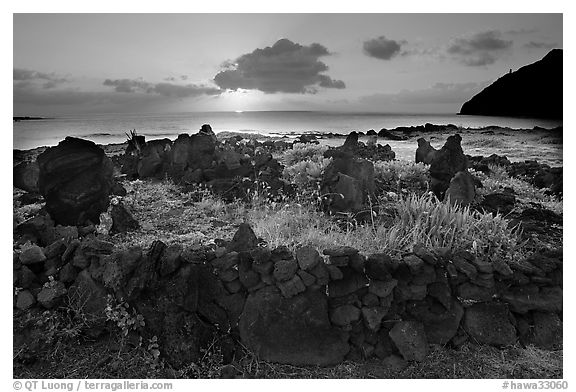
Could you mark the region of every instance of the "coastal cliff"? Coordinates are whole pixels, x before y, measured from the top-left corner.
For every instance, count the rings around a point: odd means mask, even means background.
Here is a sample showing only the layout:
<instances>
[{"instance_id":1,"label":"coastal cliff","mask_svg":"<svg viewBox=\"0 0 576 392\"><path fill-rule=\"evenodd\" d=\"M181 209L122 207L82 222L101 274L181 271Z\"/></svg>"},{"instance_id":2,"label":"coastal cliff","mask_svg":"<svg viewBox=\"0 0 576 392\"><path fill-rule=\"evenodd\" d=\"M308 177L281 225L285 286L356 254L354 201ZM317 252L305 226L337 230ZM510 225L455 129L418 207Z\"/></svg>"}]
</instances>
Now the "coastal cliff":
<instances>
[{"instance_id":1,"label":"coastal cliff","mask_svg":"<svg viewBox=\"0 0 576 392\"><path fill-rule=\"evenodd\" d=\"M501 116L562 119L562 83L563 79L562 72L563 51L559 49L553 49L545 57L540 60L501 77L472 98L463 105L459 114Z\"/></svg>"}]
</instances>

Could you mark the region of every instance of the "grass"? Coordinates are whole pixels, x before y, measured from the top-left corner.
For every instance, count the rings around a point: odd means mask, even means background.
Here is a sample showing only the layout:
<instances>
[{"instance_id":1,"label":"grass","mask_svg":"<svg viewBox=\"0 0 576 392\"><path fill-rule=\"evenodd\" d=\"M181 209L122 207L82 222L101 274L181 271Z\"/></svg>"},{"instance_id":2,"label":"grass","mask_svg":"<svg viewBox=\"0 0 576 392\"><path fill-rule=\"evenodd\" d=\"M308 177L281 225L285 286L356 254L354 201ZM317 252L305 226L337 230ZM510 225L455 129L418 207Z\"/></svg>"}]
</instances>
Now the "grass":
<instances>
[{"instance_id":1,"label":"grass","mask_svg":"<svg viewBox=\"0 0 576 392\"><path fill-rule=\"evenodd\" d=\"M518 203L518 208L526 207L535 202L540 204L544 207L558 214L563 214L563 200L551 195L547 195L544 189L540 189L521 179L509 176L504 167L493 165L489 165L490 173L487 175L481 172L470 171L483 183L483 188L477 188L477 193L481 196L496 192L500 192L506 187L514 190Z\"/></svg>"},{"instance_id":2,"label":"grass","mask_svg":"<svg viewBox=\"0 0 576 392\"><path fill-rule=\"evenodd\" d=\"M518 235L513 229L508 228L508 222L500 216L485 214L443 202L436 201L432 195L426 194L421 196L412 195L399 197L395 202L381 202L387 208L380 210L381 214L373 223L355 226L351 224L343 225L308 205L300 204L287 204L275 209L264 206L249 211L249 220L257 234L262 237L273 247L283 245L293 248L299 245L311 245L322 250L335 244L352 246L364 253L387 252L398 255L409 250L416 242L432 247L444 247L472 249L482 256L489 257L513 257L522 250Z\"/></svg>"},{"instance_id":3,"label":"grass","mask_svg":"<svg viewBox=\"0 0 576 392\"><path fill-rule=\"evenodd\" d=\"M226 203L203 188L199 188L190 192L185 192L169 180L162 181L133 181L124 183L128 193L122 202L140 224L140 230L116 235L110 239L121 248L125 248L136 245L149 246L153 240L160 240L168 244L180 244L188 246L194 244L204 245L216 238L230 239L234 233L234 227L243 222L243 212L245 208L241 203Z\"/></svg>"}]
</instances>

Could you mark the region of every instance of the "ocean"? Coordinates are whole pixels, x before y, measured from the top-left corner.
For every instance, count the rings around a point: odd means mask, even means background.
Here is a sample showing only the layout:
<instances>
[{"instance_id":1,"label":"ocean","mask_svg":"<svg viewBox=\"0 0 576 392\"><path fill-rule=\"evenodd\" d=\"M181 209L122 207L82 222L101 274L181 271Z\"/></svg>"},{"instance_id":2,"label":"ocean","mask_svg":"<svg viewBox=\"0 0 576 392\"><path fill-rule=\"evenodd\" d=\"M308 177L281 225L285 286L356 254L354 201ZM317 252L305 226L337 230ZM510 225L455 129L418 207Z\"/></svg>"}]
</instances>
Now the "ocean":
<instances>
[{"instance_id":1,"label":"ocean","mask_svg":"<svg viewBox=\"0 0 576 392\"><path fill-rule=\"evenodd\" d=\"M210 124L214 132L231 131L255 133L272 136L300 134L306 132L313 132L347 134L352 131L360 131L365 132L371 129L378 131L383 128L391 129L400 126L415 126L427 123L440 124L452 124L463 127L477 128L491 125L516 129L531 129L535 126L550 128L562 125L562 121L522 118L516 118L446 114L388 114L288 111L272 111L268 112L205 112L158 114L97 114L66 116L58 116L48 119L13 122L13 149L30 149L43 146L54 146L68 135L91 140L99 144L121 143L126 140L126 132L134 129L149 140L159 138L176 138L179 133L196 133L203 124Z\"/></svg>"}]
</instances>

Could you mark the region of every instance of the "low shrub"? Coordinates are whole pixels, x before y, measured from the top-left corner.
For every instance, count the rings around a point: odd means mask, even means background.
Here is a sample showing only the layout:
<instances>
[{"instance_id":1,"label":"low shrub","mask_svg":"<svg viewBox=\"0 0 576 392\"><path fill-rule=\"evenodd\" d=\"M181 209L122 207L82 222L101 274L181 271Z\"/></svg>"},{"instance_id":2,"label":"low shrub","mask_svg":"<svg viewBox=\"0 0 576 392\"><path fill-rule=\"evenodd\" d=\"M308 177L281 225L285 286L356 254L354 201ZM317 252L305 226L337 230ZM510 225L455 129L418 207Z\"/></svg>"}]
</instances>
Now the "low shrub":
<instances>
[{"instance_id":1,"label":"low shrub","mask_svg":"<svg viewBox=\"0 0 576 392\"><path fill-rule=\"evenodd\" d=\"M322 160L324 152L329 148L321 145L311 144L295 144L292 149L288 149L278 156L278 160L285 166L291 166L299 162L307 160L313 161L317 162Z\"/></svg>"},{"instance_id":2,"label":"low shrub","mask_svg":"<svg viewBox=\"0 0 576 392\"><path fill-rule=\"evenodd\" d=\"M430 166L423 163L418 163L407 161L396 160L392 161L380 161L374 162L375 174L375 179L379 184L381 189L385 191L391 191L399 193L415 193L419 195L423 194L428 190L429 176L428 170Z\"/></svg>"}]
</instances>

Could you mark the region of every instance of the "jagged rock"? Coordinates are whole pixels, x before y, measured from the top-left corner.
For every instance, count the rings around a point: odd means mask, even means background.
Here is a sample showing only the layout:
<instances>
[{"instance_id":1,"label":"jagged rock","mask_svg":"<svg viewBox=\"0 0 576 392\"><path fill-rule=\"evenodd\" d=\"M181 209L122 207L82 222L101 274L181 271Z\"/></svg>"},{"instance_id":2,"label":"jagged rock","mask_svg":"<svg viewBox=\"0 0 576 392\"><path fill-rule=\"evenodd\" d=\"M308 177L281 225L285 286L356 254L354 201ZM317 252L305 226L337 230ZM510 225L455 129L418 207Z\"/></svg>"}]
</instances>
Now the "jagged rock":
<instances>
[{"instance_id":1,"label":"jagged rock","mask_svg":"<svg viewBox=\"0 0 576 392\"><path fill-rule=\"evenodd\" d=\"M13 167L13 184L15 187L31 193L39 193L38 183L39 173L39 167L37 161L31 162L22 162Z\"/></svg>"},{"instance_id":2,"label":"jagged rock","mask_svg":"<svg viewBox=\"0 0 576 392\"><path fill-rule=\"evenodd\" d=\"M303 247L299 247L296 251L296 258L301 269L307 271L312 269L321 261L321 257L316 249L310 246L305 246Z\"/></svg>"},{"instance_id":3,"label":"jagged rock","mask_svg":"<svg viewBox=\"0 0 576 392\"><path fill-rule=\"evenodd\" d=\"M422 259L415 255L407 255L402 258L402 263L409 267L411 273L414 274L418 274L424 266L424 263Z\"/></svg>"},{"instance_id":4,"label":"jagged rock","mask_svg":"<svg viewBox=\"0 0 576 392\"><path fill-rule=\"evenodd\" d=\"M374 167L372 163L364 159L356 158L349 156L334 158L333 160L324 171L321 184L322 194L329 195L326 200L326 207L331 211L335 213L340 212L358 212L364 210L367 205L369 198L374 198L375 185L374 182Z\"/></svg>"},{"instance_id":5,"label":"jagged rock","mask_svg":"<svg viewBox=\"0 0 576 392\"><path fill-rule=\"evenodd\" d=\"M463 273L468 277L470 278L474 278L477 274L477 270L475 266L471 262L467 261L464 257L459 254L457 254L453 256L452 263L456 268L459 271Z\"/></svg>"},{"instance_id":6,"label":"jagged rock","mask_svg":"<svg viewBox=\"0 0 576 392\"><path fill-rule=\"evenodd\" d=\"M563 324L557 314L549 312L533 312L533 325L525 339L523 339L525 344L533 344L538 347L547 350L554 350L562 347L563 339Z\"/></svg>"},{"instance_id":7,"label":"jagged rock","mask_svg":"<svg viewBox=\"0 0 576 392\"><path fill-rule=\"evenodd\" d=\"M484 302L490 301L496 293L495 288L489 288L481 287L475 284L469 282L465 282L458 286L457 291L458 297L466 300L470 300Z\"/></svg>"},{"instance_id":8,"label":"jagged rock","mask_svg":"<svg viewBox=\"0 0 576 392\"><path fill-rule=\"evenodd\" d=\"M427 286L427 291L429 296L435 299L444 306L445 309L450 309L452 305L453 300L452 293L450 287L447 283L443 282L434 282Z\"/></svg>"},{"instance_id":9,"label":"jagged rock","mask_svg":"<svg viewBox=\"0 0 576 392\"><path fill-rule=\"evenodd\" d=\"M102 286L93 280L88 271L84 270L79 273L72 286L70 286L68 295L71 308L80 310L85 317L88 325L91 336L96 336L100 334L104 327L107 319L105 311L107 305L106 296L107 292Z\"/></svg>"},{"instance_id":10,"label":"jagged rock","mask_svg":"<svg viewBox=\"0 0 576 392\"><path fill-rule=\"evenodd\" d=\"M535 310L547 312L562 312L563 306L563 290L559 287L545 287L539 290L530 290L527 286L509 289L501 294L502 300L510 305L511 310L517 313L525 313L531 310Z\"/></svg>"},{"instance_id":11,"label":"jagged rock","mask_svg":"<svg viewBox=\"0 0 576 392\"><path fill-rule=\"evenodd\" d=\"M366 261L365 268L366 274L370 279L381 280L385 281L391 278L391 273L393 262L392 258L388 254L378 253L369 255Z\"/></svg>"},{"instance_id":12,"label":"jagged rock","mask_svg":"<svg viewBox=\"0 0 576 392\"><path fill-rule=\"evenodd\" d=\"M30 265L42 263L46 262L46 257L43 251L39 246L35 245L31 245L23 249L22 253L20 255L20 262L24 265Z\"/></svg>"},{"instance_id":13,"label":"jagged rock","mask_svg":"<svg viewBox=\"0 0 576 392\"><path fill-rule=\"evenodd\" d=\"M374 280L370 282L369 291L377 296L382 298L387 297L393 292L393 290L397 285L399 281L393 279L389 281L380 281Z\"/></svg>"},{"instance_id":14,"label":"jagged rock","mask_svg":"<svg viewBox=\"0 0 576 392\"><path fill-rule=\"evenodd\" d=\"M508 308L505 304L489 303L478 303L466 309L464 317L463 325L465 329L475 341L481 344L485 344L499 346L513 345L516 340L516 332L514 327L510 321L510 314Z\"/></svg>"},{"instance_id":15,"label":"jagged rock","mask_svg":"<svg viewBox=\"0 0 576 392\"><path fill-rule=\"evenodd\" d=\"M329 282L328 288L329 296L332 297L341 297L353 293L358 290L367 286L368 284L368 280L365 275L357 272L349 268L345 267L341 269L343 274L343 278L339 280L333 280Z\"/></svg>"},{"instance_id":16,"label":"jagged rock","mask_svg":"<svg viewBox=\"0 0 576 392\"><path fill-rule=\"evenodd\" d=\"M429 169L431 180L431 188L438 198L442 200L446 191L449 187L450 182L457 172L466 170L468 166L468 161L462 150L461 143L462 137L458 134L449 137L443 147L435 153Z\"/></svg>"},{"instance_id":17,"label":"jagged rock","mask_svg":"<svg viewBox=\"0 0 576 392\"><path fill-rule=\"evenodd\" d=\"M274 269L273 274L275 279L279 281L287 281L293 278L298 270L298 264L293 258L288 260L283 260L277 261L274 265Z\"/></svg>"},{"instance_id":18,"label":"jagged rock","mask_svg":"<svg viewBox=\"0 0 576 392\"><path fill-rule=\"evenodd\" d=\"M389 333L390 337L404 359L410 361L417 361L419 362L424 360L428 351L428 344L423 324L416 321L401 321L396 323Z\"/></svg>"},{"instance_id":19,"label":"jagged rock","mask_svg":"<svg viewBox=\"0 0 576 392\"><path fill-rule=\"evenodd\" d=\"M111 233L123 233L136 230L140 227L139 224L127 210L121 203L113 205L111 209L111 214L112 222Z\"/></svg>"},{"instance_id":20,"label":"jagged rock","mask_svg":"<svg viewBox=\"0 0 576 392\"><path fill-rule=\"evenodd\" d=\"M59 258L63 255L67 248L67 244L65 240L64 239L61 239L57 240L51 244L44 248L44 254L47 259Z\"/></svg>"},{"instance_id":21,"label":"jagged rock","mask_svg":"<svg viewBox=\"0 0 576 392\"><path fill-rule=\"evenodd\" d=\"M18 272L18 278L19 286L25 289L30 288L37 279L36 275L27 267L24 264ZM16 274L16 270L14 273Z\"/></svg>"},{"instance_id":22,"label":"jagged rock","mask_svg":"<svg viewBox=\"0 0 576 392\"><path fill-rule=\"evenodd\" d=\"M266 248L258 247L251 250L250 253L253 259L254 264L264 264L268 262L271 258L271 252L269 248Z\"/></svg>"},{"instance_id":23,"label":"jagged rock","mask_svg":"<svg viewBox=\"0 0 576 392\"><path fill-rule=\"evenodd\" d=\"M98 223L100 214L108 209L109 201L109 196L113 181L113 169L111 161L107 158L103 150L92 142L67 136L58 146L49 148L37 157L39 168L39 189L46 202L46 209L54 221L66 225L77 225L89 221L93 223Z\"/></svg>"},{"instance_id":24,"label":"jagged rock","mask_svg":"<svg viewBox=\"0 0 576 392\"><path fill-rule=\"evenodd\" d=\"M261 281L260 282L260 277L258 273L252 269L252 261L253 260L241 257L238 269L239 280L245 288L249 290L253 288L258 285Z\"/></svg>"},{"instance_id":25,"label":"jagged rock","mask_svg":"<svg viewBox=\"0 0 576 392\"><path fill-rule=\"evenodd\" d=\"M159 140L147 141L141 149L141 152L137 166L137 170L139 178L147 178L154 177L161 178L163 174L168 168L169 153L170 153L172 142L168 139L163 139Z\"/></svg>"},{"instance_id":26,"label":"jagged rock","mask_svg":"<svg viewBox=\"0 0 576 392\"><path fill-rule=\"evenodd\" d=\"M471 174L466 170L456 173L450 181L448 189L446 191L444 199L449 200L452 205L468 206L474 201L476 193L475 190L474 180Z\"/></svg>"},{"instance_id":27,"label":"jagged rock","mask_svg":"<svg viewBox=\"0 0 576 392\"><path fill-rule=\"evenodd\" d=\"M361 312L362 310L362 315L367 327L373 331L378 331L380 327L382 320L388 312L389 308L383 307L362 307Z\"/></svg>"},{"instance_id":28,"label":"jagged rock","mask_svg":"<svg viewBox=\"0 0 576 392\"><path fill-rule=\"evenodd\" d=\"M512 275L513 273L512 269L510 267L504 260L500 259L495 259L492 263L493 269L498 273L503 276L507 277Z\"/></svg>"},{"instance_id":29,"label":"jagged rock","mask_svg":"<svg viewBox=\"0 0 576 392\"><path fill-rule=\"evenodd\" d=\"M243 343L262 360L295 365L313 365L326 366L340 363L349 350L349 346L339 332L331 326L328 317L327 297L321 289L309 289L297 296L287 299L282 297L279 291L273 285L249 294L239 323L240 335Z\"/></svg>"},{"instance_id":30,"label":"jagged rock","mask_svg":"<svg viewBox=\"0 0 576 392\"><path fill-rule=\"evenodd\" d=\"M347 304L342 306L337 307L332 310L330 317L332 324L342 327L350 327L351 324L360 319L361 311L356 307L352 305Z\"/></svg>"},{"instance_id":31,"label":"jagged rock","mask_svg":"<svg viewBox=\"0 0 576 392\"><path fill-rule=\"evenodd\" d=\"M251 227L246 223L242 223L239 227L232 240L226 247L228 251L234 251L238 252L245 251L250 251L258 246L258 239L255 234Z\"/></svg>"},{"instance_id":32,"label":"jagged rock","mask_svg":"<svg viewBox=\"0 0 576 392\"><path fill-rule=\"evenodd\" d=\"M413 253L418 257L423 260L427 263L431 265L436 265L438 261L435 255L427 249L424 245L420 244L415 244L413 247Z\"/></svg>"},{"instance_id":33,"label":"jagged rock","mask_svg":"<svg viewBox=\"0 0 576 392\"><path fill-rule=\"evenodd\" d=\"M437 152L437 150L433 147L431 145L427 140L423 138L419 138L417 141L418 145L416 152L415 163L420 163L421 162L430 165Z\"/></svg>"},{"instance_id":34,"label":"jagged rock","mask_svg":"<svg viewBox=\"0 0 576 392\"><path fill-rule=\"evenodd\" d=\"M328 264L326 267L329 273L330 279L333 280L339 280L343 278L343 274L341 270L337 266Z\"/></svg>"},{"instance_id":35,"label":"jagged rock","mask_svg":"<svg viewBox=\"0 0 576 392\"><path fill-rule=\"evenodd\" d=\"M77 270L76 269L71 263L67 263L60 269L58 277L59 277L58 280L66 284L67 283L73 283L76 278L78 274Z\"/></svg>"},{"instance_id":36,"label":"jagged rock","mask_svg":"<svg viewBox=\"0 0 576 392\"><path fill-rule=\"evenodd\" d=\"M450 341L456 334L463 316L464 310L458 301L451 298L448 307L440 305L429 299L419 301L409 302L406 307L407 313L413 318L419 321L423 324L428 342L438 344L444 345Z\"/></svg>"},{"instance_id":37,"label":"jagged rock","mask_svg":"<svg viewBox=\"0 0 576 392\"><path fill-rule=\"evenodd\" d=\"M181 254L183 250L181 245L175 244L167 247L164 251L160 259L160 275L163 276L169 275L178 270L182 262Z\"/></svg>"},{"instance_id":38,"label":"jagged rock","mask_svg":"<svg viewBox=\"0 0 576 392\"><path fill-rule=\"evenodd\" d=\"M327 267L325 263L324 262L320 262L311 270L309 272L316 277L317 283L317 284L322 286L328 284L330 277L330 275Z\"/></svg>"},{"instance_id":39,"label":"jagged rock","mask_svg":"<svg viewBox=\"0 0 576 392\"><path fill-rule=\"evenodd\" d=\"M215 269L223 271L234 267L238 265L239 261L239 257L238 252L232 251L234 252L227 253L220 257L219 257L212 261L212 265Z\"/></svg>"},{"instance_id":40,"label":"jagged rock","mask_svg":"<svg viewBox=\"0 0 576 392\"><path fill-rule=\"evenodd\" d=\"M16 307L21 310L25 310L28 309L33 306L36 302L36 300L33 294L28 290L23 290L18 293L16 300Z\"/></svg>"},{"instance_id":41,"label":"jagged rock","mask_svg":"<svg viewBox=\"0 0 576 392\"><path fill-rule=\"evenodd\" d=\"M56 306L63 298L67 291L64 284L58 281L55 281L45 288L44 286L37 296L37 300L41 305L47 309L50 309Z\"/></svg>"},{"instance_id":42,"label":"jagged rock","mask_svg":"<svg viewBox=\"0 0 576 392\"><path fill-rule=\"evenodd\" d=\"M313 285L316 282L316 278L311 274L305 271L301 270L300 269L297 273L300 278L306 287Z\"/></svg>"}]
</instances>

